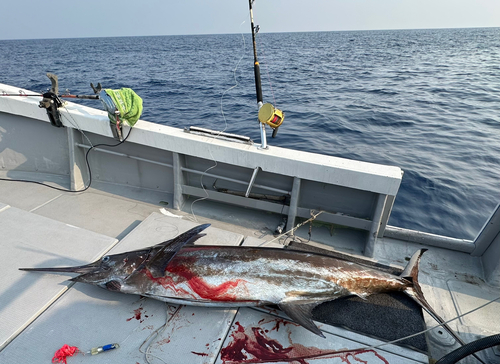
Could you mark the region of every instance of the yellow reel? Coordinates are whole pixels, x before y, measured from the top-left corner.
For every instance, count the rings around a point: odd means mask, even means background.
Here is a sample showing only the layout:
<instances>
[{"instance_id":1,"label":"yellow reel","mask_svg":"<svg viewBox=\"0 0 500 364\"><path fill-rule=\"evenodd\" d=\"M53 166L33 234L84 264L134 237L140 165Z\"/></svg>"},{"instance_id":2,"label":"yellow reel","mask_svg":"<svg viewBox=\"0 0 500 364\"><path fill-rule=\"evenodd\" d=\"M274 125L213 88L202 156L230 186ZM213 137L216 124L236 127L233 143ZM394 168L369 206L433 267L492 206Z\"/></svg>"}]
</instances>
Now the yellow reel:
<instances>
[{"instance_id":1,"label":"yellow reel","mask_svg":"<svg viewBox=\"0 0 500 364\"><path fill-rule=\"evenodd\" d=\"M273 129L277 128L283 123L284 119L284 113L280 110L276 108L270 103L265 103L260 109L258 114L258 118L261 123L269 125Z\"/></svg>"}]
</instances>

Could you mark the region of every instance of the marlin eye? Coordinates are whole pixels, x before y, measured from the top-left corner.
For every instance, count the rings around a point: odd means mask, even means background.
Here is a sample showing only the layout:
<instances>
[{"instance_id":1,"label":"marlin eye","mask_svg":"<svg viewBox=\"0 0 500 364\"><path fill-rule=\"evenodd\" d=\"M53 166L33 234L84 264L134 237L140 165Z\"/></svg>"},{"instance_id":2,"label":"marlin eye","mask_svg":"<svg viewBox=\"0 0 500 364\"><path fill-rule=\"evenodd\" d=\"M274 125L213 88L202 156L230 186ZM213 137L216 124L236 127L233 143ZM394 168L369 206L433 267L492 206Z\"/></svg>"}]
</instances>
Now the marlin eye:
<instances>
[{"instance_id":1,"label":"marlin eye","mask_svg":"<svg viewBox=\"0 0 500 364\"><path fill-rule=\"evenodd\" d=\"M102 258L102 262L107 262L111 259L110 258L109 256L105 256Z\"/></svg>"}]
</instances>

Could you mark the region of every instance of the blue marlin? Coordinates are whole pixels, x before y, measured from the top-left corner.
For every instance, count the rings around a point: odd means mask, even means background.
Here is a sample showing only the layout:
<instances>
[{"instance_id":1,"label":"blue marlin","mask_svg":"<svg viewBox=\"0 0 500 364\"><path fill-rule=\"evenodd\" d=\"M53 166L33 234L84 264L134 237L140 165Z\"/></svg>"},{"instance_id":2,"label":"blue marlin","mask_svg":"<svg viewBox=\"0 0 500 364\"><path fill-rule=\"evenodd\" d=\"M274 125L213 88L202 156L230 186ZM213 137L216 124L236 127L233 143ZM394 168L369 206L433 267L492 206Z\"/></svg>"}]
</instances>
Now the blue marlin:
<instances>
[{"instance_id":1,"label":"blue marlin","mask_svg":"<svg viewBox=\"0 0 500 364\"><path fill-rule=\"evenodd\" d=\"M71 281L92 284L110 291L140 295L175 304L215 307L239 307L276 305L294 321L315 334L325 337L312 319L312 310L321 303L352 295L364 298L374 293L402 291L413 299L436 320L460 343L465 344L433 309L425 299L418 281L419 262L426 249L416 251L403 272L398 276L367 266L325 255L294 250L257 247L191 245L210 224L195 227L171 240L144 249L106 256L90 264L72 267L46 268L19 268L26 271L79 273Z\"/></svg>"}]
</instances>

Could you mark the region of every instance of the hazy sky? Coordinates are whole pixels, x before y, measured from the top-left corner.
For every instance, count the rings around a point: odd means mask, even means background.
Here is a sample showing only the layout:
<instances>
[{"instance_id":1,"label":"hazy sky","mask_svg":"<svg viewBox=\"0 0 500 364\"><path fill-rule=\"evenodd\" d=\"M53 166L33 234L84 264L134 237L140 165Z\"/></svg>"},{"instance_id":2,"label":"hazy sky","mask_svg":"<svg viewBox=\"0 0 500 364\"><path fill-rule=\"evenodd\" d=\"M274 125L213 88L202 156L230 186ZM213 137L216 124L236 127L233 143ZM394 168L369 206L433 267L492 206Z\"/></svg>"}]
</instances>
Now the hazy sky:
<instances>
[{"instance_id":1,"label":"hazy sky","mask_svg":"<svg viewBox=\"0 0 500 364\"><path fill-rule=\"evenodd\" d=\"M0 39L21 39L147 35L210 34L249 32L248 0L121 0L47 1L21 0L17 1L3 1L0 10ZM500 27L500 0L277 0L256 0L254 7L255 20L263 32L321 31L343 30L400 29L433 28Z\"/></svg>"}]
</instances>

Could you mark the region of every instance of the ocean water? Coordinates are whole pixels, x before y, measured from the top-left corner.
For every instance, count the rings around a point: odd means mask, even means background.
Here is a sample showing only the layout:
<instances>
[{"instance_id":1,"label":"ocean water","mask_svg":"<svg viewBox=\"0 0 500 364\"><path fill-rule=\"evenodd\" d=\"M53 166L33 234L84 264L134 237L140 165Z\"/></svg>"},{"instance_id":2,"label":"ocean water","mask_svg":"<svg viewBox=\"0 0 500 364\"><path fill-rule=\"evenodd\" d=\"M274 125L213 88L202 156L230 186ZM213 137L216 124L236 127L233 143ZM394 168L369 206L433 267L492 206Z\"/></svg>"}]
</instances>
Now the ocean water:
<instances>
[{"instance_id":1,"label":"ocean water","mask_svg":"<svg viewBox=\"0 0 500 364\"><path fill-rule=\"evenodd\" d=\"M265 101L273 103L285 112L286 118L275 139L267 139L270 145L402 167L405 173L389 224L459 238L473 239L500 200L500 28L472 29L410 30L258 34L257 40ZM144 99L143 119L176 127L200 126L249 136L260 143L253 71L253 56L250 34L219 35L25 40L0 41L0 82L39 92L51 87L45 73L52 72L59 76L60 90L68 89L74 94L91 94L90 83L101 82L104 88L131 87ZM89 106L100 107L100 102L84 101Z\"/></svg>"}]
</instances>

